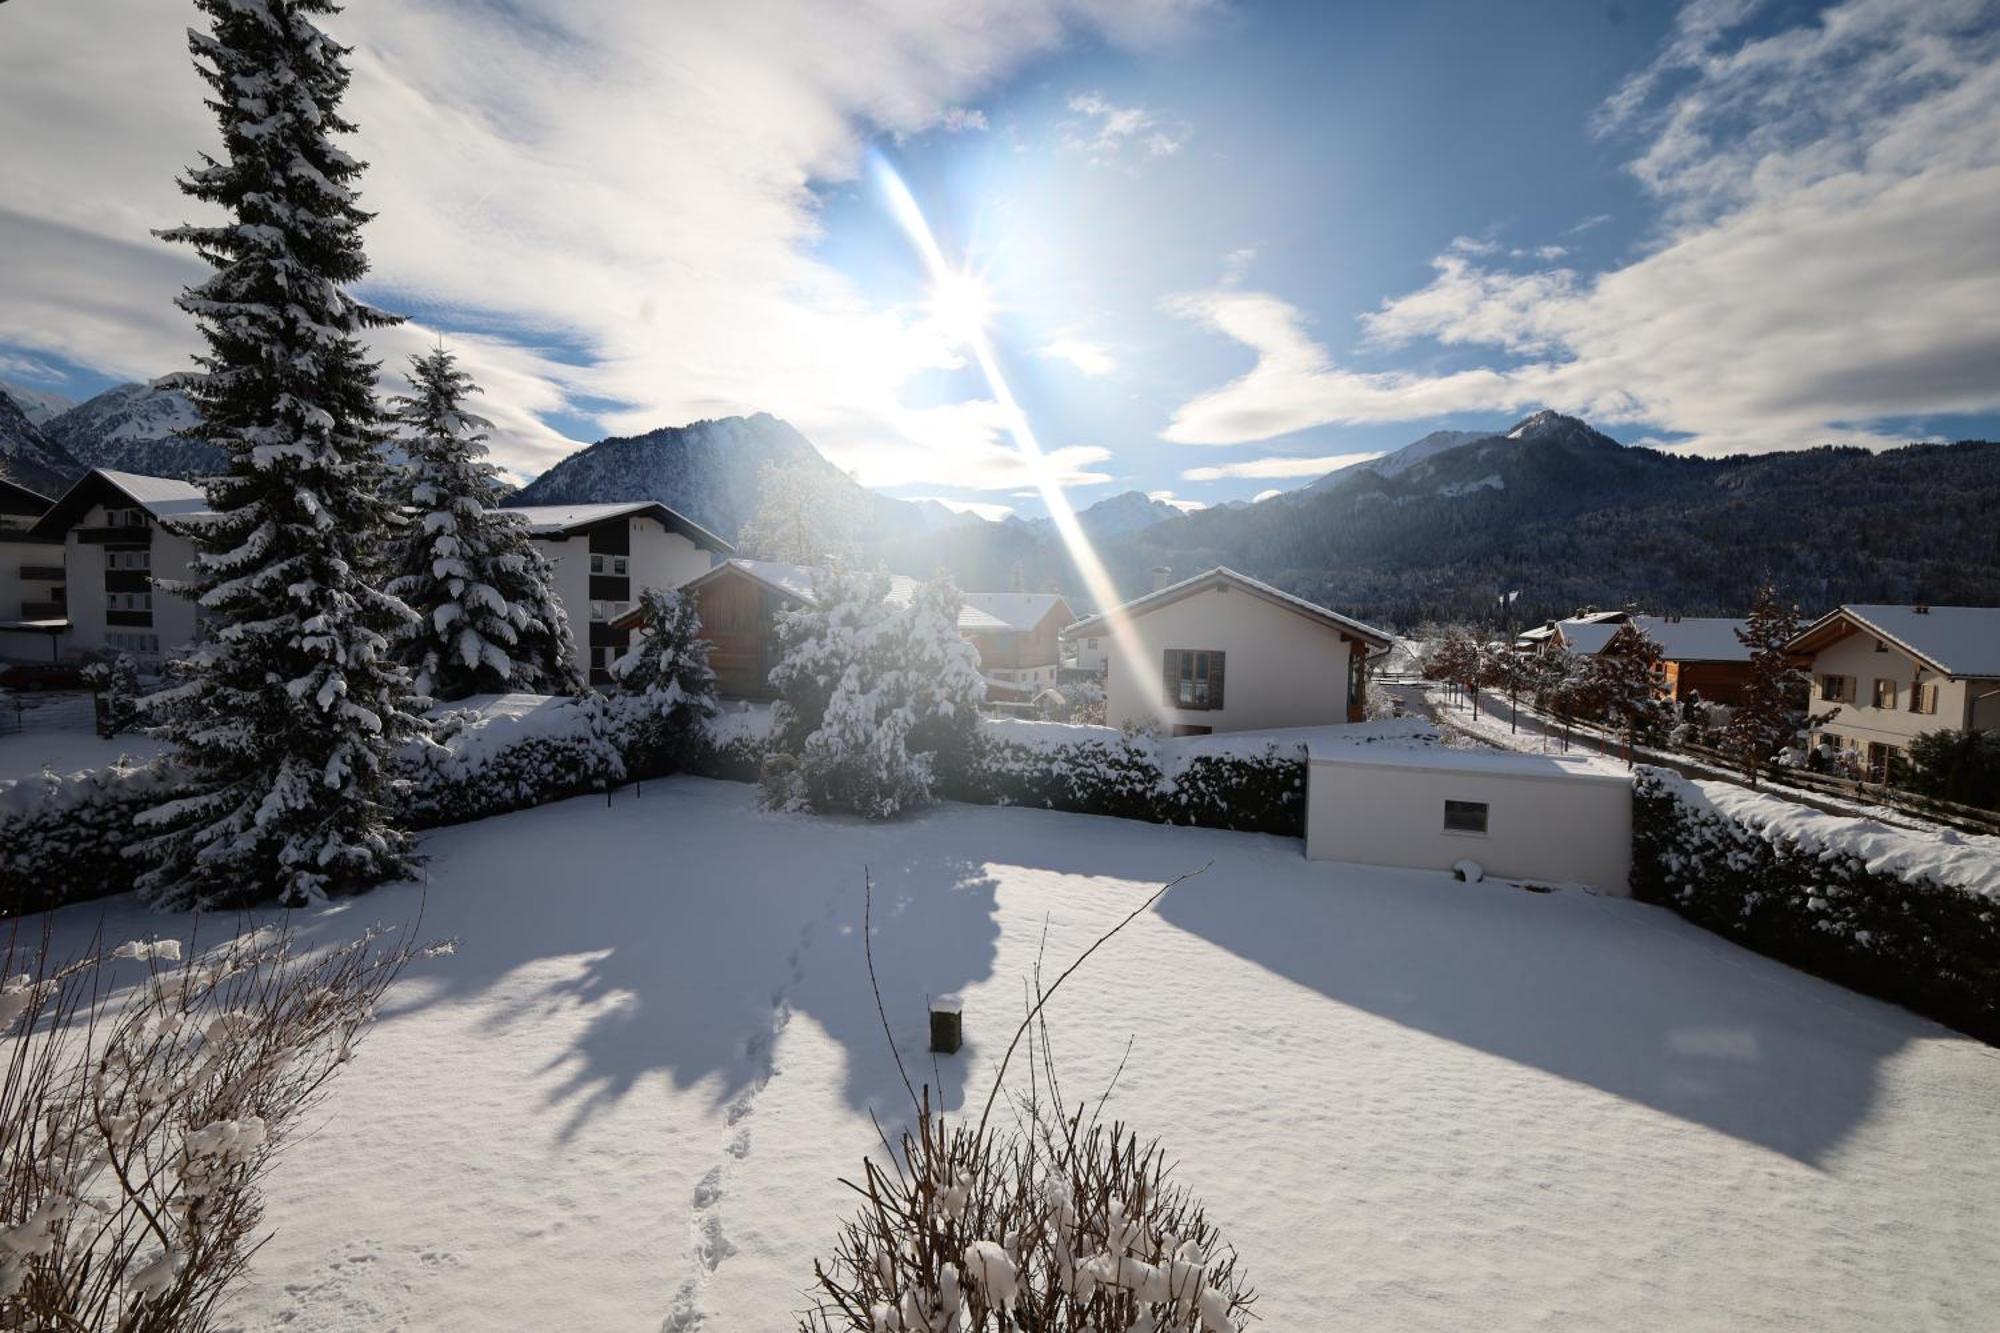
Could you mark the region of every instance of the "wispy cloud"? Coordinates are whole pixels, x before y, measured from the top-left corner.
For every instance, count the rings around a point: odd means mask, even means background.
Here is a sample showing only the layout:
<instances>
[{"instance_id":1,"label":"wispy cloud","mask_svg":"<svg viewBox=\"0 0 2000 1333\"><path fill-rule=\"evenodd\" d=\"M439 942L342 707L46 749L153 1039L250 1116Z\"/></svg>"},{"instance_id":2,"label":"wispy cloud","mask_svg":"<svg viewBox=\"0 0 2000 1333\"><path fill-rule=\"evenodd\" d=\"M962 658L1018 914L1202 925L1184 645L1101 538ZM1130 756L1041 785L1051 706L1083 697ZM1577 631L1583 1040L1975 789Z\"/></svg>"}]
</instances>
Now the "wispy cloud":
<instances>
[{"instance_id":1,"label":"wispy cloud","mask_svg":"<svg viewBox=\"0 0 2000 1333\"><path fill-rule=\"evenodd\" d=\"M1244 443L1330 422L1427 419L1447 412L1549 405L1610 422L1646 422L1704 452L1756 451L1829 442L1890 443L1896 436L1851 424L2000 407L2000 177L2000 33L1987 5L1847 0L1814 20L1754 41L1735 37L1744 9L1728 2L1689 5L1660 60L1622 87L1598 119L1601 133L1640 135L1629 169L1661 205L1660 232L1649 254L1603 273L1503 267L1484 241L1459 239L1434 261L1434 280L1367 315L1363 332L1379 348L1421 339L1495 349L1515 359L1446 374L1368 373L1339 368L1296 309L1272 294L1217 290L1181 298L1172 308L1256 350L1252 372L1181 406L1164 435L1187 443Z\"/></svg>"},{"instance_id":2,"label":"wispy cloud","mask_svg":"<svg viewBox=\"0 0 2000 1333\"><path fill-rule=\"evenodd\" d=\"M1252 503L1261 503L1285 493L1281 490L1273 488L1258 492L1252 499Z\"/></svg>"},{"instance_id":3,"label":"wispy cloud","mask_svg":"<svg viewBox=\"0 0 2000 1333\"><path fill-rule=\"evenodd\" d=\"M911 312L883 306L815 257L817 186L852 179L871 135L980 128L974 101L1026 63L1082 34L1141 44L1184 29L1195 1L970 0L949 6L893 2L872 7L867 23L817 0L669 8L610 0L511 0L503 24L486 7L431 4L354 5L327 21L334 37L355 47L349 112L361 128L344 146L372 165L360 184L369 209L370 298L445 331L489 390L486 409L502 419L498 461L533 473L574 446L536 414L564 410L615 433L758 409L792 419L841 464L873 483L994 478L1010 470L997 412L981 399L918 410L904 400L911 380L954 359L947 338ZM176 192L173 178L216 139L185 49L186 8L150 0L103 0L91 5L8 5L0 51L0 141L35 149L9 155L7 200L0 207L0 342L60 355L109 373L146 377L184 368L197 339L171 299L200 270L193 258L154 241L149 231L207 212ZM410 332L378 341L392 370Z\"/></svg>"},{"instance_id":4,"label":"wispy cloud","mask_svg":"<svg viewBox=\"0 0 2000 1333\"><path fill-rule=\"evenodd\" d=\"M1064 361L1086 376L1099 377L1109 375L1117 369L1117 361L1113 354L1100 345L1072 334L1063 334L1052 339L1038 351L1043 358Z\"/></svg>"},{"instance_id":5,"label":"wispy cloud","mask_svg":"<svg viewBox=\"0 0 2000 1333\"><path fill-rule=\"evenodd\" d=\"M1277 456L1218 465L1200 466L1184 470L1180 475L1184 481L1213 481L1228 478L1257 479L1315 477L1382 457L1382 450L1312 457Z\"/></svg>"},{"instance_id":6,"label":"wispy cloud","mask_svg":"<svg viewBox=\"0 0 2000 1333\"><path fill-rule=\"evenodd\" d=\"M1144 107L1115 105L1097 91L1073 94L1066 105L1080 118L1061 122L1064 146L1086 155L1093 163L1129 165L1139 159L1167 157L1177 154L1192 135L1192 127L1183 122L1171 121Z\"/></svg>"},{"instance_id":7,"label":"wispy cloud","mask_svg":"<svg viewBox=\"0 0 2000 1333\"><path fill-rule=\"evenodd\" d=\"M1194 512L1210 507L1206 502L1180 497L1173 490L1154 490L1146 493L1149 499L1170 505L1184 513Z\"/></svg>"}]
</instances>

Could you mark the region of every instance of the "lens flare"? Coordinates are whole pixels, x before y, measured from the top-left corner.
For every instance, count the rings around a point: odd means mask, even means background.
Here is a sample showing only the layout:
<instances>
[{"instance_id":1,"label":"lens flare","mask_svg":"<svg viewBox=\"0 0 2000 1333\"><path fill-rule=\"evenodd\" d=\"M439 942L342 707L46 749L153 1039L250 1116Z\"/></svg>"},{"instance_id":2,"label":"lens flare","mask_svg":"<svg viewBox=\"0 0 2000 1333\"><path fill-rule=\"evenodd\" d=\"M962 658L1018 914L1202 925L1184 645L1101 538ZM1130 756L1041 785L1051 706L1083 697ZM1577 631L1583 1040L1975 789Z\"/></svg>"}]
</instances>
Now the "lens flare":
<instances>
[{"instance_id":1,"label":"lens flare","mask_svg":"<svg viewBox=\"0 0 2000 1333\"><path fill-rule=\"evenodd\" d=\"M879 153L873 156L873 168L891 211L917 251L931 282L931 309L942 326L971 351L1002 414L1008 433L1093 601L1107 614L1107 623L1125 664L1139 664L1139 646L1128 617L1112 613L1124 602L1046 460L1031 426L1003 374L988 330L994 306L984 284L973 275L949 264L916 200L895 168Z\"/></svg>"}]
</instances>

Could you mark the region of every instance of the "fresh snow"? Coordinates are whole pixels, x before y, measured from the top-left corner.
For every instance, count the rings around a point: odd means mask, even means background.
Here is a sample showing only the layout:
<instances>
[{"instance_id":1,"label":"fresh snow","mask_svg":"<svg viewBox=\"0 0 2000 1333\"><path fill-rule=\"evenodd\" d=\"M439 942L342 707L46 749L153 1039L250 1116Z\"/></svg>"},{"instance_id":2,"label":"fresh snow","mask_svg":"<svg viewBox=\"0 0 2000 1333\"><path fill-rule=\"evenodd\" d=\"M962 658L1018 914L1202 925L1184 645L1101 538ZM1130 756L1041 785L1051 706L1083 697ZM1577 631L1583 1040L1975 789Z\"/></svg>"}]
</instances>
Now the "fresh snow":
<instances>
[{"instance_id":1,"label":"fresh snow","mask_svg":"<svg viewBox=\"0 0 2000 1333\"><path fill-rule=\"evenodd\" d=\"M432 833L425 882L293 913L319 939L423 915L423 935L458 937L458 955L414 968L270 1182L270 1242L224 1321L243 1330L786 1329L854 1196L843 1185L875 1140L871 1109L893 1133L906 1111L861 960L862 874L874 875L875 954L884 1002L914 1078L940 1083L946 1108L977 1111L1039 955L1063 965L1161 882L1206 865L1089 961L1050 1005L1055 1050L1071 1097L1094 1098L1126 1061L1105 1111L1159 1137L1262 1291L1259 1328L1859 1329L1982 1326L1999 1306L2000 1062L1989 1048L1731 945L1651 906L1566 891L1543 895L1436 874L1305 862L1295 840L1022 809L946 805L891 823L759 813L754 786L680 778ZM197 924L116 899L59 913L58 944L176 937ZM929 998L962 996L968 1047L934 1063L923 1051Z\"/></svg>"},{"instance_id":2,"label":"fresh snow","mask_svg":"<svg viewBox=\"0 0 2000 1333\"><path fill-rule=\"evenodd\" d=\"M1853 855L1872 873L1913 882L1927 880L2000 902L2000 836L1966 834L1950 830L1922 831L1896 827L1871 819L1858 819L1824 813L1773 794L1726 782L1695 780L1661 769L1658 776L1679 799L1696 809L1709 811L1742 823L1810 852Z\"/></svg>"}]
</instances>

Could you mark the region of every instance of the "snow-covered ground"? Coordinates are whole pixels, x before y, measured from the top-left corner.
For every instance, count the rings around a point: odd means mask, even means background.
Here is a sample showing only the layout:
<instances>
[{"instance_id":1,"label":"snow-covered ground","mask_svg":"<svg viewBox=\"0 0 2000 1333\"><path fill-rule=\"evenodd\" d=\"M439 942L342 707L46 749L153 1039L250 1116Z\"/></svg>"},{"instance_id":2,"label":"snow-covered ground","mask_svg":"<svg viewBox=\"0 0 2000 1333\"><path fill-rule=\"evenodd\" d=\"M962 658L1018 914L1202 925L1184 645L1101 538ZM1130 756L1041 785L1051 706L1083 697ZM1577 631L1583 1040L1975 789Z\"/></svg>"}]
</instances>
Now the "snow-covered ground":
<instances>
[{"instance_id":1,"label":"snow-covered ground","mask_svg":"<svg viewBox=\"0 0 2000 1333\"><path fill-rule=\"evenodd\" d=\"M163 742L142 735L124 734L108 740L101 738L89 727L30 728L24 731L0 733L0 781L36 776L46 767L62 774L109 766L122 755L141 761L152 758L164 748Z\"/></svg>"},{"instance_id":2,"label":"snow-covered ground","mask_svg":"<svg viewBox=\"0 0 2000 1333\"><path fill-rule=\"evenodd\" d=\"M1207 865L1090 962L1052 1006L1056 1049L1072 1096L1095 1095L1134 1041L1109 1111L1162 1138L1261 1288L1262 1327L1274 1329L1975 1328L2000 1308L2000 1053L1727 944L1654 907L1571 892L1538 894L1433 875L1306 862L1288 839L1027 810L946 806L891 824L759 813L749 786L680 778L429 834L425 934L458 936L461 951L413 972L274 1181L269 1220L278 1228L230 1317L245 1329L786 1329L851 1197L839 1183L871 1145L870 1108L892 1125L904 1106L862 966L863 867L875 876L876 958L893 1027L917 1077L941 1081L947 1106L979 1105L1046 928L1050 958L1064 962L1165 879ZM418 911L419 888L398 885L308 916L310 930L342 933ZM105 923L113 938L187 928L120 899L63 913L67 940ZM934 1065L922 1053L927 995L964 995L968 1048Z\"/></svg>"}]
</instances>

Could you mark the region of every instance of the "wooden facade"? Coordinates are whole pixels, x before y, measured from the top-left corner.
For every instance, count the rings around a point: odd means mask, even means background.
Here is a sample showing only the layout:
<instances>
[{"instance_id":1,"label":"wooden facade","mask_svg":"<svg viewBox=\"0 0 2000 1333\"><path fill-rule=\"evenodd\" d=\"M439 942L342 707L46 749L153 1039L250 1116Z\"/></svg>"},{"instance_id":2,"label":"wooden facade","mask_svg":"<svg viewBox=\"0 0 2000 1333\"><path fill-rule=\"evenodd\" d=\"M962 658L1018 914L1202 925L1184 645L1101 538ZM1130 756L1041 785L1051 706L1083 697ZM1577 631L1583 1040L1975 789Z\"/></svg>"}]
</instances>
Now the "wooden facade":
<instances>
[{"instance_id":1,"label":"wooden facade","mask_svg":"<svg viewBox=\"0 0 2000 1333\"><path fill-rule=\"evenodd\" d=\"M693 590L704 637L710 643L710 664L716 675L718 693L736 698L761 699L774 697L767 677L779 658L775 628L777 612L802 606L801 599L753 576L736 563L726 563L702 578Z\"/></svg>"}]
</instances>

